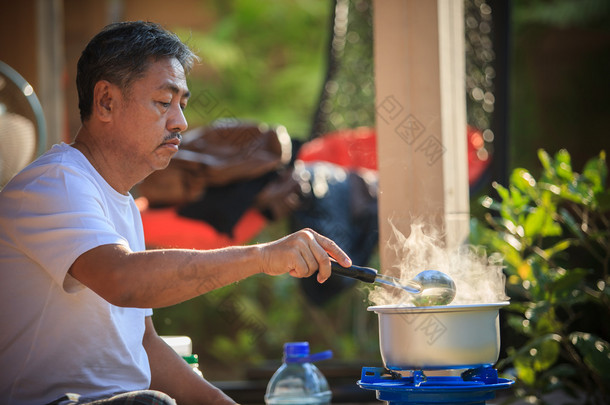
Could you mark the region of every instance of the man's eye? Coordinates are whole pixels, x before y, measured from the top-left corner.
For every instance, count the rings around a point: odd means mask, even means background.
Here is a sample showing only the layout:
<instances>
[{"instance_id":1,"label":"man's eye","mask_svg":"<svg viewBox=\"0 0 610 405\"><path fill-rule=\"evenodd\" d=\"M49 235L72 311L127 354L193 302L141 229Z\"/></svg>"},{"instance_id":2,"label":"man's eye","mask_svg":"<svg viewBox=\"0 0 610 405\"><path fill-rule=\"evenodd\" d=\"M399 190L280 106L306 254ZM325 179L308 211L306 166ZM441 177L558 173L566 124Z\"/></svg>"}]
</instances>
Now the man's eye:
<instances>
[{"instance_id":1,"label":"man's eye","mask_svg":"<svg viewBox=\"0 0 610 405\"><path fill-rule=\"evenodd\" d=\"M160 106L161 105L163 106L161 107L168 108L171 106L171 103L167 102L159 102Z\"/></svg>"}]
</instances>

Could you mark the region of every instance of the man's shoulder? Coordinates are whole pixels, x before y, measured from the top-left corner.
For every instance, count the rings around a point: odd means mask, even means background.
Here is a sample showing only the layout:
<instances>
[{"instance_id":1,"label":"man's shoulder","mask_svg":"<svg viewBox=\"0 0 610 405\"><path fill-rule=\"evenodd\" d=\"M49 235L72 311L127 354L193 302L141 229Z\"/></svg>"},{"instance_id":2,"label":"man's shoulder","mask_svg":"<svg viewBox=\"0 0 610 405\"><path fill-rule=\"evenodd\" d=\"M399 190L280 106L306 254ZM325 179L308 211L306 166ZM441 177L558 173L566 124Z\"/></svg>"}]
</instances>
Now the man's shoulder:
<instances>
[{"instance_id":1,"label":"man's shoulder","mask_svg":"<svg viewBox=\"0 0 610 405\"><path fill-rule=\"evenodd\" d=\"M22 189L28 184L35 182L41 182L48 178L61 177L77 178L86 177L94 171L93 167L89 164L85 157L78 151L70 146L62 143L54 146L48 151L27 166L21 171L7 184L7 188L16 187Z\"/></svg>"},{"instance_id":2,"label":"man's shoulder","mask_svg":"<svg viewBox=\"0 0 610 405\"><path fill-rule=\"evenodd\" d=\"M81 152L69 145L64 143L54 145L54 146L30 164L26 169L40 167L58 167L77 168L88 171L93 169L93 168Z\"/></svg>"},{"instance_id":3,"label":"man's shoulder","mask_svg":"<svg viewBox=\"0 0 610 405\"><path fill-rule=\"evenodd\" d=\"M85 195L96 195L102 193L95 171L82 154L68 145L63 144L55 146L37 159L12 178L11 181L0 191L0 205L6 210L10 211L11 207L23 210L29 207L33 209L37 207L44 211L52 206L62 205L69 206L73 204L73 200L81 198Z\"/></svg>"}]
</instances>

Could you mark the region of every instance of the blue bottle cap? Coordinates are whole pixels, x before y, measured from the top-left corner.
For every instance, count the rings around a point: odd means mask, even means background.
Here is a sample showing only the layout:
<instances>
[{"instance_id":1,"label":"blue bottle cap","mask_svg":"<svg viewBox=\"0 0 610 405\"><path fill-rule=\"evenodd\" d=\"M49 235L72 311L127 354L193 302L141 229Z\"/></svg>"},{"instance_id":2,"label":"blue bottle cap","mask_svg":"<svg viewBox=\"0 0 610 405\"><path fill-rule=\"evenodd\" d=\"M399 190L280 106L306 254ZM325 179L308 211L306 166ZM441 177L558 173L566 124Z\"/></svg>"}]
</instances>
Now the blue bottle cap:
<instances>
[{"instance_id":1,"label":"blue bottle cap","mask_svg":"<svg viewBox=\"0 0 610 405\"><path fill-rule=\"evenodd\" d=\"M284 344L284 358L289 361L291 360L293 361L300 358L305 358L309 356L309 351L310 351L308 342L290 342Z\"/></svg>"},{"instance_id":2,"label":"blue bottle cap","mask_svg":"<svg viewBox=\"0 0 610 405\"><path fill-rule=\"evenodd\" d=\"M300 363L313 362L332 358L332 351L328 350L323 352L312 354L310 356L310 350L308 342L290 342L284 344L284 361L287 363Z\"/></svg>"}]
</instances>

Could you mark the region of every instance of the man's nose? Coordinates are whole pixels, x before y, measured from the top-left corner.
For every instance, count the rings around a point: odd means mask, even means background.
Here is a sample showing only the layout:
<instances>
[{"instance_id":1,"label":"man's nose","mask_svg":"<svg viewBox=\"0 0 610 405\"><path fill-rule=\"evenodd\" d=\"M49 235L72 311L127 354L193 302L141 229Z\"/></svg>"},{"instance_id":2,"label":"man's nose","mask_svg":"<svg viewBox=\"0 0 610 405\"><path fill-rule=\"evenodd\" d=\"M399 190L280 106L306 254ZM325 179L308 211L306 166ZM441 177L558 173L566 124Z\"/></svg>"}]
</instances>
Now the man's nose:
<instances>
[{"instance_id":1,"label":"man's nose","mask_svg":"<svg viewBox=\"0 0 610 405\"><path fill-rule=\"evenodd\" d=\"M188 124L183 111L181 107L175 107L168 121L168 129L172 132L184 132L188 128Z\"/></svg>"}]
</instances>

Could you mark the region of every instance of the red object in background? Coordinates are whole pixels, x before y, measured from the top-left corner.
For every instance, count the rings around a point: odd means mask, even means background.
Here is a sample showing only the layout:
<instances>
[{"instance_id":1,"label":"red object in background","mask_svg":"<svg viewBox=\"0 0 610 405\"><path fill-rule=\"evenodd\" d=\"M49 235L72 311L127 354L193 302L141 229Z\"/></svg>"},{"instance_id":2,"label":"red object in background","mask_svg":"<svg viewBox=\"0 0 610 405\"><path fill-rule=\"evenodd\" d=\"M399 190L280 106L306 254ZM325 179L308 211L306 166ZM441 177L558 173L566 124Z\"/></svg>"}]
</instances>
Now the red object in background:
<instances>
[{"instance_id":1,"label":"red object in background","mask_svg":"<svg viewBox=\"0 0 610 405\"><path fill-rule=\"evenodd\" d=\"M376 135L374 128L358 128L332 132L304 144L299 151L298 158L304 161L327 161L348 168L364 168L377 170ZM469 125L467 131L468 182L470 186L476 184L490 164L491 159L485 147L485 142L481 131Z\"/></svg>"},{"instance_id":2,"label":"red object in background","mask_svg":"<svg viewBox=\"0 0 610 405\"><path fill-rule=\"evenodd\" d=\"M485 141L480 130L469 125L467 126L467 147L468 169L468 175L469 185L472 187L479 181L491 163L491 157L485 147Z\"/></svg>"},{"instance_id":3,"label":"red object in background","mask_svg":"<svg viewBox=\"0 0 610 405\"><path fill-rule=\"evenodd\" d=\"M377 170L376 134L374 129L363 127L361 128L336 131L314 139L306 143L301 147L297 156L298 159L309 162L316 161L324 161L334 163L346 168L364 168L373 170Z\"/></svg>"},{"instance_id":4,"label":"red object in background","mask_svg":"<svg viewBox=\"0 0 610 405\"><path fill-rule=\"evenodd\" d=\"M202 221L179 216L175 208L149 209L145 199L140 198L136 200L140 206L146 242L148 247L168 247L202 249L211 249L234 245L244 244L254 238L267 224L267 219L255 209L248 210L235 227L233 237L218 232L210 225ZM332 132L303 144L296 158L307 162L320 161L331 162L349 169L362 168L377 170L376 134L373 128L359 128ZM488 155L484 148L484 141L481 131L468 125L467 133L469 186L471 186L479 180L489 165L491 159L481 159Z\"/></svg>"},{"instance_id":5,"label":"red object in background","mask_svg":"<svg viewBox=\"0 0 610 405\"><path fill-rule=\"evenodd\" d=\"M146 244L148 248L181 248L206 250L243 244L253 239L267 224L267 219L255 209L248 210L239 221L233 230L233 237L220 233L213 227L205 222L180 216L174 207L154 209L143 208L141 212ZM147 205L144 197L137 198L138 205Z\"/></svg>"}]
</instances>

